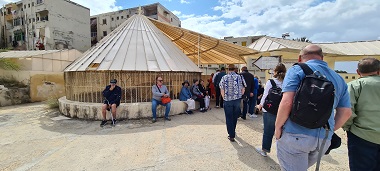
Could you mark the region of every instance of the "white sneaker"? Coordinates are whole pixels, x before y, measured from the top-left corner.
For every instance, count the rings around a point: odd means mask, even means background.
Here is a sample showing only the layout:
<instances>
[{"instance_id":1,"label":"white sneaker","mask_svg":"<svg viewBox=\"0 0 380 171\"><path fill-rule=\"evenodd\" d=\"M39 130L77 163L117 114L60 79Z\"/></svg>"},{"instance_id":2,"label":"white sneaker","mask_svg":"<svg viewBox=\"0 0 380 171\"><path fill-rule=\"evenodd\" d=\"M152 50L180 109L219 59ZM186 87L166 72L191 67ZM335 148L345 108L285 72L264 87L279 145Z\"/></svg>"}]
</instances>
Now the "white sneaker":
<instances>
[{"instance_id":1,"label":"white sneaker","mask_svg":"<svg viewBox=\"0 0 380 171\"><path fill-rule=\"evenodd\" d=\"M249 117L252 118L257 118L259 116L255 114L249 114Z\"/></svg>"},{"instance_id":2,"label":"white sneaker","mask_svg":"<svg viewBox=\"0 0 380 171\"><path fill-rule=\"evenodd\" d=\"M264 157L267 157L267 153L260 148L256 147L255 150L257 152Z\"/></svg>"}]
</instances>

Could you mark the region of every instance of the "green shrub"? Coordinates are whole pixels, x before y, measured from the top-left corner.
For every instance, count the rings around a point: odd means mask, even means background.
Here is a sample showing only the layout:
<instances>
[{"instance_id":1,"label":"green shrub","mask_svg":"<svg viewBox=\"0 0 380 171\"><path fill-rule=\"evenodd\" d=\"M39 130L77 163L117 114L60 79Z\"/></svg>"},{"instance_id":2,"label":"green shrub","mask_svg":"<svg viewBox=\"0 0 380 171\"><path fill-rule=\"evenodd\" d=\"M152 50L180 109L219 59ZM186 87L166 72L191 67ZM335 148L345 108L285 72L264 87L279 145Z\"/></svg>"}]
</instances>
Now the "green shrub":
<instances>
[{"instance_id":1,"label":"green shrub","mask_svg":"<svg viewBox=\"0 0 380 171\"><path fill-rule=\"evenodd\" d=\"M14 78L12 77L10 78L6 77L0 77L0 85L3 85L8 88L24 88L28 86L23 83L18 81Z\"/></svg>"},{"instance_id":2,"label":"green shrub","mask_svg":"<svg viewBox=\"0 0 380 171\"><path fill-rule=\"evenodd\" d=\"M16 71L20 70L20 65L10 59L8 59L0 58L0 69L9 70L16 70Z\"/></svg>"},{"instance_id":3,"label":"green shrub","mask_svg":"<svg viewBox=\"0 0 380 171\"><path fill-rule=\"evenodd\" d=\"M48 108L50 109L54 109L59 108L58 97L54 97L52 96L48 98L45 102Z\"/></svg>"}]
</instances>

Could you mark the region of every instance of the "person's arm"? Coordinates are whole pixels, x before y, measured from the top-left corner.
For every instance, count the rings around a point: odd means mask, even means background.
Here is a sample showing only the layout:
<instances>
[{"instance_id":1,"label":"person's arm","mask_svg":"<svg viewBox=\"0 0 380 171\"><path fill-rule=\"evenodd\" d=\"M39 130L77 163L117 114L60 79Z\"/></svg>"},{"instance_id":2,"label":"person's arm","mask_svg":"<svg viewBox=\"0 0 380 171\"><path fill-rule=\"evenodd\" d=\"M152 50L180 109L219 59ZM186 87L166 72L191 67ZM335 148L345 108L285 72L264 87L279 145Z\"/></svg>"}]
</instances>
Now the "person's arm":
<instances>
[{"instance_id":1,"label":"person's arm","mask_svg":"<svg viewBox=\"0 0 380 171\"><path fill-rule=\"evenodd\" d=\"M259 105L260 109L260 111L263 106L266 98L269 92L269 89L272 88L272 83L271 85L270 81L269 79L265 85L264 92L263 92L261 100Z\"/></svg>"},{"instance_id":2,"label":"person's arm","mask_svg":"<svg viewBox=\"0 0 380 171\"><path fill-rule=\"evenodd\" d=\"M352 113L351 108L336 108L335 121L334 131L338 130L340 128L345 124L348 119L350 119Z\"/></svg>"},{"instance_id":3,"label":"person's arm","mask_svg":"<svg viewBox=\"0 0 380 171\"><path fill-rule=\"evenodd\" d=\"M166 97L170 97L170 93L168 89L164 84L163 86L165 90L164 91L164 96Z\"/></svg>"},{"instance_id":4,"label":"person's arm","mask_svg":"<svg viewBox=\"0 0 380 171\"><path fill-rule=\"evenodd\" d=\"M103 95L104 98L105 96L106 100L109 96L111 92L110 93L110 89L109 91L110 86L106 86L102 93Z\"/></svg>"},{"instance_id":5,"label":"person's arm","mask_svg":"<svg viewBox=\"0 0 380 171\"><path fill-rule=\"evenodd\" d=\"M215 73L213 77L212 78L212 82L215 83L215 80L218 73Z\"/></svg>"},{"instance_id":6,"label":"person's arm","mask_svg":"<svg viewBox=\"0 0 380 171\"><path fill-rule=\"evenodd\" d=\"M119 102L120 102L121 98L121 88L120 87L116 87L115 90L117 92L115 92L117 96L115 100L114 99L114 103Z\"/></svg>"},{"instance_id":7,"label":"person's arm","mask_svg":"<svg viewBox=\"0 0 380 171\"><path fill-rule=\"evenodd\" d=\"M159 91L157 86L155 85L153 85L152 88L152 92L154 96L158 96L161 97L165 94L164 93L160 93L160 91Z\"/></svg>"},{"instance_id":8,"label":"person's arm","mask_svg":"<svg viewBox=\"0 0 380 171\"><path fill-rule=\"evenodd\" d=\"M244 95L246 86L245 80L243 76L241 78L240 76L241 82L242 90L241 90L243 95Z\"/></svg>"},{"instance_id":9,"label":"person's arm","mask_svg":"<svg viewBox=\"0 0 380 171\"><path fill-rule=\"evenodd\" d=\"M222 98L224 100L225 93L224 88L225 88L224 83L225 81L223 76L222 78L218 86L219 86Z\"/></svg>"},{"instance_id":10,"label":"person's arm","mask_svg":"<svg viewBox=\"0 0 380 171\"><path fill-rule=\"evenodd\" d=\"M282 128L285 123L289 117L292 107L293 103L294 95L295 97L295 92L284 92L283 95L282 99L280 103L276 119L275 126L275 135L276 139L280 139L282 132Z\"/></svg>"}]
</instances>

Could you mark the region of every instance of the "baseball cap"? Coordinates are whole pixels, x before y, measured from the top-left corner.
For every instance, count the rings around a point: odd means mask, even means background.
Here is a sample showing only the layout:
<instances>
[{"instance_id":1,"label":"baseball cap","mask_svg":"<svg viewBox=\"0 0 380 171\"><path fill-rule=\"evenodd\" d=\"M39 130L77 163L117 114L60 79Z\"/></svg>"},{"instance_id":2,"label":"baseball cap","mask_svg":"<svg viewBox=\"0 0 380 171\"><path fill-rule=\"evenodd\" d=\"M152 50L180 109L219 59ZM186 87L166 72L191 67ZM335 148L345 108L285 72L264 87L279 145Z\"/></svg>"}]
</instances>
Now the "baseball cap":
<instances>
[{"instance_id":1,"label":"baseball cap","mask_svg":"<svg viewBox=\"0 0 380 171\"><path fill-rule=\"evenodd\" d=\"M112 83L116 84L117 82L117 80L116 79L112 79L111 81L110 79L110 83Z\"/></svg>"}]
</instances>

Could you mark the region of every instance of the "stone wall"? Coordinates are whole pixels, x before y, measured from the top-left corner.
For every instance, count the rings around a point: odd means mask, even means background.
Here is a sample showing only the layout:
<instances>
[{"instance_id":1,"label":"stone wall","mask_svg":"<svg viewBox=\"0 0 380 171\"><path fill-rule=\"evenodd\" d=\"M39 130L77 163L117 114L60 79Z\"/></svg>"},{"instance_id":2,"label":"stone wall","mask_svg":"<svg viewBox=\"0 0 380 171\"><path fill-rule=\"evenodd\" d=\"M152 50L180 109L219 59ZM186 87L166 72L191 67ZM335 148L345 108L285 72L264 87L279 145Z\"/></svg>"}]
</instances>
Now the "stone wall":
<instances>
[{"instance_id":1,"label":"stone wall","mask_svg":"<svg viewBox=\"0 0 380 171\"><path fill-rule=\"evenodd\" d=\"M3 106L7 106L21 104L30 102L29 90L28 86L27 88L9 88L5 87L2 85L0 85L0 107Z\"/></svg>"},{"instance_id":2,"label":"stone wall","mask_svg":"<svg viewBox=\"0 0 380 171\"><path fill-rule=\"evenodd\" d=\"M69 117L76 118L91 120L102 120L102 103L88 103L71 101L66 99L66 97L59 98L59 109L62 114ZM140 103L122 103L117 109L117 119L130 119L151 118L152 116L152 112L151 108L152 108L151 102L142 102ZM171 107L170 116L179 114L184 113L188 105L184 102L177 100L172 100ZM157 117L163 117L164 115L165 107L159 106L157 109ZM107 113L107 118L109 118L111 114ZM198 108L199 106L198 102L197 104Z\"/></svg>"}]
</instances>

